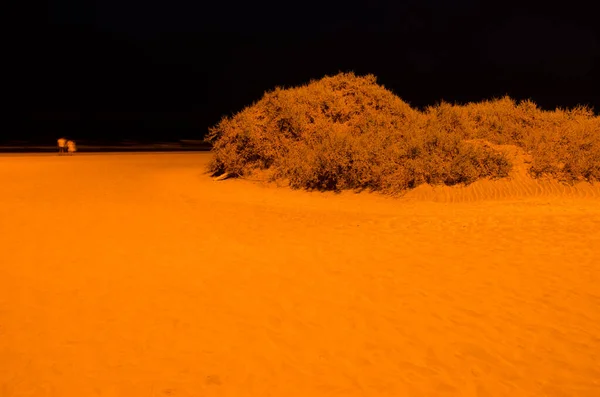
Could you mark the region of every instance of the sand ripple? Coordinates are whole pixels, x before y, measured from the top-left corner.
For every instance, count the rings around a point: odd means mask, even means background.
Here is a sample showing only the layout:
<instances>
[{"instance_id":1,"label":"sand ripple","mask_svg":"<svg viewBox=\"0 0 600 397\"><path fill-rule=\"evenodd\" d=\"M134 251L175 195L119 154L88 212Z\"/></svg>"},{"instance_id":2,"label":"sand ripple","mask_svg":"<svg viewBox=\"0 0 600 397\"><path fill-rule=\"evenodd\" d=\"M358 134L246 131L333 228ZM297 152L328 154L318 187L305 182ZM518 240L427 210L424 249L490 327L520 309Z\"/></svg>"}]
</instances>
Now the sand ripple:
<instances>
[{"instance_id":1,"label":"sand ripple","mask_svg":"<svg viewBox=\"0 0 600 397\"><path fill-rule=\"evenodd\" d=\"M370 194L326 194L291 191L239 180L215 182L201 172L207 154L61 156L0 156L0 244L0 396L507 396L599 396L600 390L600 202L596 187L582 185L567 189L555 183L532 181L518 169L511 181L481 182L465 188L421 188L398 200Z\"/></svg>"}]
</instances>

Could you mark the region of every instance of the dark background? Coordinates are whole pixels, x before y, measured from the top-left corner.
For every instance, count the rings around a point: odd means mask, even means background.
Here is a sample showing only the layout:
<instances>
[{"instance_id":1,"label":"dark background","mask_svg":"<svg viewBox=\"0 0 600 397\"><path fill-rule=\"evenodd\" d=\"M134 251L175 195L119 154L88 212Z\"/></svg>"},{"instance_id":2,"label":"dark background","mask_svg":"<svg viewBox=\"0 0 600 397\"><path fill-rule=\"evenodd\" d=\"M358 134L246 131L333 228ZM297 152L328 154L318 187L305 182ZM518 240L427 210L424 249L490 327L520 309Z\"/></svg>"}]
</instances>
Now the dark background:
<instances>
[{"instance_id":1,"label":"dark background","mask_svg":"<svg viewBox=\"0 0 600 397\"><path fill-rule=\"evenodd\" d=\"M571 107L582 103L600 111L600 30L593 3L564 2L533 4L521 2L488 2L472 0L446 0L343 2L282 2L269 4L252 2L152 2L107 0L92 2L63 0L50 2L40 9L21 3L9 17L4 53L6 96L9 100L0 139L54 144L59 135L91 142L132 140L150 142L200 138L223 116L237 112L277 86L293 86L342 71L377 75L378 81L415 107L423 107L444 100L451 102L479 101L508 94L516 99L531 99L544 108Z\"/></svg>"}]
</instances>

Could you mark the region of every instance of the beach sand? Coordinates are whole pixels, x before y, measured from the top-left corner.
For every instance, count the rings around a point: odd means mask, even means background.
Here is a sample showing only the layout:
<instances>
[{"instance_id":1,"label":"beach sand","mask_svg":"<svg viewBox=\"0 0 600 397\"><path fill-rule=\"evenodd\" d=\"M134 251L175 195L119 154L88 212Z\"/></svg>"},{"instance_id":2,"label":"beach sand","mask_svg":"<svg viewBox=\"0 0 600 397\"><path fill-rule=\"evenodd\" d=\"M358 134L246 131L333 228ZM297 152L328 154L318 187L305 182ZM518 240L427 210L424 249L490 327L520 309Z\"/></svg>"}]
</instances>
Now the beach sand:
<instances>
[{"instance_id":1,"label":"beach sand","mask_svg":"<svg viewBox=\"0 0 600 397\"><path fill-rule=\"evenodd\" d=\"M349 396L600 396L600 186L584 184L569 188L554 181L537 182L528 177L519 163L511 179L478 182L468 187L420 187L399 199L368 193L325 193L297 191L246 180L215 181L204 172L209 153L144 153L138 154L0 155L0 397L175 396L288 397Z\"/></svg>"}]
</instances>

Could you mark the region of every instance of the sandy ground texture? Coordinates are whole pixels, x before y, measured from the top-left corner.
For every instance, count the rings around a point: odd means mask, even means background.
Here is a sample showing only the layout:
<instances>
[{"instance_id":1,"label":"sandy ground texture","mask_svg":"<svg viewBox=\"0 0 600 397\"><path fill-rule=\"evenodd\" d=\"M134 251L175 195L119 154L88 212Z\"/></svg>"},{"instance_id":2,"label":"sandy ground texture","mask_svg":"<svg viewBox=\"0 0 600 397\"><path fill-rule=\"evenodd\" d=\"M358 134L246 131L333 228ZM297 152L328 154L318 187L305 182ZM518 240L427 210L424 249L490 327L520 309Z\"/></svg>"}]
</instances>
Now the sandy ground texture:
<instances>
[{"instance_id":1,"label":"sandy ground texture","mask_svg":"<svg viewBox=\"0 0 600 397\"><path fill-rule=\"evenodd\" d=\"M0 397L175 396L287 397L350 396L600 396L600 186L580 185L568 188L554 182L535 182L517 169L511 180L479 182L469 187L440 188L422 187L397 200L370 193L312 193L268 186L246 180L215 181L203 172L210 153L140 154L26 155L2 155L0 163Z\"/></svg>"}]
</instances>

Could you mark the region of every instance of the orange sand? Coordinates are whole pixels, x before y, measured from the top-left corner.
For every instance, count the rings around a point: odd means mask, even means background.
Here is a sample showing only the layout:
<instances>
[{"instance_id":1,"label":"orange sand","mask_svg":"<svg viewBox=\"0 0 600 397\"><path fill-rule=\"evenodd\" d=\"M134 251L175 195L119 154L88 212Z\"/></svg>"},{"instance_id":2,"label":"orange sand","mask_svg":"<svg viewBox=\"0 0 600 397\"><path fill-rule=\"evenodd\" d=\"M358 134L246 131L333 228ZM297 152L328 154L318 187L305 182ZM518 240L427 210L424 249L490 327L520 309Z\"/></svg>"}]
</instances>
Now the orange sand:
<instances>
[{"instance_id":1,"label":"orange sand","mask_svg":"<svg viewBox=\"0 0 600 397\"><path fill-rule=\"evenodd\" d=\"M479 182L467 188L420 188L399 200L366 193L310 193L266 186L247 180L214 181L202 172L210 154L155 154L2 155L0 161L0 396L112 397L203 396L315 397L320 396L600 396L600 187L585 185L567 189L556 183L537 183L517 174L511 181Z\"/></svg>"}]
</instances>

